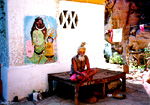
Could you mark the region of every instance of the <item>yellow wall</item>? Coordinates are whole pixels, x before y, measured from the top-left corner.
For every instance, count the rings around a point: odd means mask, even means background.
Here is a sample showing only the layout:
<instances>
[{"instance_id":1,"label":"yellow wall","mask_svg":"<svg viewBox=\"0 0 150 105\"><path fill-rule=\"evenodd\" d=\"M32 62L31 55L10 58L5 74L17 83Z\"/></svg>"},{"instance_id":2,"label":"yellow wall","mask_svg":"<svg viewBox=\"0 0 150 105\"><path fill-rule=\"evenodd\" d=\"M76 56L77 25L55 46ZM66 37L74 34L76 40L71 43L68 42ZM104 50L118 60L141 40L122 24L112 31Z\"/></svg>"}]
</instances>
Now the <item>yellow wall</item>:
<instances>
[{"instance_id":1,"label":"yellow wall","mask_svg":"<svg viewBox=\"0 0 150 105\"><path fill-rule=\"evenodd\" d=\"M101 4L101 5L105 3L106 0L65 0L68 1L73 1L77 2L90 3L97 4Z\"/></svg>"}]
</instances>

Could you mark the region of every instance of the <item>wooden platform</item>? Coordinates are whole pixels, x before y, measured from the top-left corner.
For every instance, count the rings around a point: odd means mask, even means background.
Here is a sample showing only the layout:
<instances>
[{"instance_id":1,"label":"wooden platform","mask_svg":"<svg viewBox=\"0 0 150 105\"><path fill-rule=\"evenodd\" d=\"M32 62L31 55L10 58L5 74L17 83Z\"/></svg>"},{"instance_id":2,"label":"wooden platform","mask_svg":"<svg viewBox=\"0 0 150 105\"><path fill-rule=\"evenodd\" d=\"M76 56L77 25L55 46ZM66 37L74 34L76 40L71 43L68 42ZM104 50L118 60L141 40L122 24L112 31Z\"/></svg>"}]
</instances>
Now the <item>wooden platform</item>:
<instances>
[{"instance_id":1,"label":"wooden platform","mask_svg":"<svg viewBox=\"0 0 150 105\"><path fill-rule=\"evenodd\" d=\"M81 86L85 86L95 84L103 84L103 98L105 98L105 84L108 82L114 81L115 80L122 79L122 90L125 91L126 91L126 74L125 72L115 71L109 70L98 68L98 73L94 75L93 79L90 81L79 82L71 81L70 78L69 72L56 73L52 74L48 74L49 90L51 92L53 92L53 80L65 83L70 85L74 87L75 96L74 94L75 105L78 105L79 104L78 100L79 92L79 87Z\"/></svg>"}]
</instances>

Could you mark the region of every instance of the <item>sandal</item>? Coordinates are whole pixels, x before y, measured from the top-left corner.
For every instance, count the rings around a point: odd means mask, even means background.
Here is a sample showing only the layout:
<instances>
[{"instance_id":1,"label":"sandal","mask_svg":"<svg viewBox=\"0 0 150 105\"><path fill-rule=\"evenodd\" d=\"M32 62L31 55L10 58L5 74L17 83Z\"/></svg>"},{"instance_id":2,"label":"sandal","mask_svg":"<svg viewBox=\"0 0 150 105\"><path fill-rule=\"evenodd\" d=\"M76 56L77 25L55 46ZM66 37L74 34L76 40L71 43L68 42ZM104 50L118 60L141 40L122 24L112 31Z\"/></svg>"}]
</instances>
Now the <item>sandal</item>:
<instances>
[{"instance_id":1,"label":"sandal","mask_svg":"<svg viewBox=\"0 0 150 105\"><path fill-rule=\"evenodd\" d=\"M125 99L126 97L126 95L122 94L112 94L112 97L116 99Z\"/></svg>"}]
</instances>

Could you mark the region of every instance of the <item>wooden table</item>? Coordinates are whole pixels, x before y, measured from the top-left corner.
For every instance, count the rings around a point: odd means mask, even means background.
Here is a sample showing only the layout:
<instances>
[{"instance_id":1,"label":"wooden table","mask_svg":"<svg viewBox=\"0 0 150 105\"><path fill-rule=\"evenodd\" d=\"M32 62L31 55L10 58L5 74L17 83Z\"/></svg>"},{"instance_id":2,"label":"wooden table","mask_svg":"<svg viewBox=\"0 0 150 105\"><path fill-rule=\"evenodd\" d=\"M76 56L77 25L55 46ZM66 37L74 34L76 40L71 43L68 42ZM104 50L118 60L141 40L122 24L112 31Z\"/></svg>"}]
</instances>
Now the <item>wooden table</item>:
<instances>
[{"instance_id":1,"label":"wooden table","mask_svg":"<svg viewBox=\"0 0 150 105\"><path fill-rule=\"evenodd\" d=\"M98 73L94 75L93 79L90 81L79 82L71 81L70 78L69 72L56 73L52 74L48 74L49 90L50 93L54 92L53 91L53 80L65 83L74 87L75 96L74 94L75 105L77 105L80 103L78 102L79 90L80 86L85 86L95 84L103 84L103 98L105 98L105 84L112 81L120 79L122 79L122 91L126 91L126 73L124 72L119 71L115 71L99 68L98 69Z\"/></svg>"}]
</instances>

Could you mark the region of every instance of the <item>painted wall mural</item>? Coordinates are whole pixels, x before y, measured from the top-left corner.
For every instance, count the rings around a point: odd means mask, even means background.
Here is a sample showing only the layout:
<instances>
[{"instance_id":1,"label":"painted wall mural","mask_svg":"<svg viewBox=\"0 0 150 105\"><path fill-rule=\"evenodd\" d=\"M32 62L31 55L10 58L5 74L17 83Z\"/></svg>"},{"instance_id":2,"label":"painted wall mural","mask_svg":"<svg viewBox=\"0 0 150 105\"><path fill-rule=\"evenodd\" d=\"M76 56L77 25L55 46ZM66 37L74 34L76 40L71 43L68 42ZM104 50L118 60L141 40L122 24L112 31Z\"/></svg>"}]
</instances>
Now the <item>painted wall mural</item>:
<instances>
[{"instance_id":1,"label":"painted wall mural","mask_svg":"<svg viewBox=\"0 0 150 105\"><path fill-rule=\"evenodd\" d=\"M57 24L56 19L50 16L26 16L24 22L25 43L24 47L25 53L25 64L32 64L30 63L39 64L52 63L57 61L57 46L56 42L57 36Z\"/></svg>"}]
</instances>

